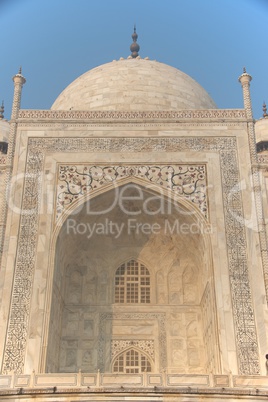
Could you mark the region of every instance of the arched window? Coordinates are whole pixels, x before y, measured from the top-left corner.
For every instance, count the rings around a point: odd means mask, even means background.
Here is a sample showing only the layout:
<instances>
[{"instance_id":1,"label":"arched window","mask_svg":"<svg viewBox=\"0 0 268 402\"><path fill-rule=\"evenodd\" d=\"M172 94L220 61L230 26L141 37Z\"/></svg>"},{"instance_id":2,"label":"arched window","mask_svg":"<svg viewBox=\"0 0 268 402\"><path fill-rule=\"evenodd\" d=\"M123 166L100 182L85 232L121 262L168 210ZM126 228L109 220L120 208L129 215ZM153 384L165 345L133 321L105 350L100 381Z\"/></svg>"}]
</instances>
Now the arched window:
<instances>
[{"instance_id":1,"label":"arched window","mask_svg":"<svg viewBox=\"0 0 268 402\"><path fill-rule=\"evenodd\" d=\"M115 361L113 367L113 372L118 373L132 373L151 372L151 365L149 361L146 356L145 356L138 351L134 349L129 349L118 356Z\"/></svg>"},{"instance_id":2,"label":"arched window","mask_svg":"<svg viewBox=\"0 0 268 402\"><path fill-rule=\"evenodd\" d=\"M117 269L115 277L115 303L150 303L150 274L147 268L143 264L133 259L123 264Z\"/></svg>"}]
</instances>

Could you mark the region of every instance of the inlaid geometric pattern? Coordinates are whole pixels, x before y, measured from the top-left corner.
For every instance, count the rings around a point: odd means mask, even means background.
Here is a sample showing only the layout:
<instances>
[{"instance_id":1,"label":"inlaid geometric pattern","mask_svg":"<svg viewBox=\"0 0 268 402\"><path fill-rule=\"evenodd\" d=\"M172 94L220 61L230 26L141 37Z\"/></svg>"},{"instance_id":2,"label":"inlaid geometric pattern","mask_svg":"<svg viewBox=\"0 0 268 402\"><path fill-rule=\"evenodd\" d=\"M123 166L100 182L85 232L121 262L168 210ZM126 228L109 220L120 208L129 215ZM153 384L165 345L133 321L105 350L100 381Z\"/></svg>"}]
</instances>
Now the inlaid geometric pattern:
<instances>
[{"instance_id":1,"label":"inlaid geometric pattern","mask_svg":"<svg viewBox=\"0 0 268 402\"><path fill-rule=\"evenodd\" d=\"M58 120L62 119L66 121L69 119L86 120L84 119L93 120L123 120L128 121L140 119L198 119L202 118L217 119L223 118L230 119L245 119L246 114L244 109L232 109L228 110L224 109L212 109L208 110L191 110L169 111L130 111L126 112L122 111L83 111L47 110L19 110L19 119L39 119L50 120L54 119Z\"/></svg>"}]
</instances>

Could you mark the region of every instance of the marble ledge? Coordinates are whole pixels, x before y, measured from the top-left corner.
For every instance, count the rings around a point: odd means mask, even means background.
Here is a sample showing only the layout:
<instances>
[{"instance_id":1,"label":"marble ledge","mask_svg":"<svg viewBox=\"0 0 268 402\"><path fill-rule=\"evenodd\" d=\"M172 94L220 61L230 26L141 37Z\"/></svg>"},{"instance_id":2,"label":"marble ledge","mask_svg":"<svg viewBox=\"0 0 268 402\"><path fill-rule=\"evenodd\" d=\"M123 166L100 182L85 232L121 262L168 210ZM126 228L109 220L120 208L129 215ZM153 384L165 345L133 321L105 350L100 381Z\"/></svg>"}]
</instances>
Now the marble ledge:
<instances>
[{"instance_id":1,"label":"marble ledge","mask_svg":"<svg viewBox=\"0 0 268 402\"><path fill-rule=\"evenodd\" d=\"M20 388L26 389L46 388L51 387L72 388L77 390L83 387L91 388L96 390L100 389L105 390L121 387L137 389L154 388L159 388L163 392L181 388L206 390L213 389L228 389L232 393L236 389L253 390L261 390L265 391L268 397L268 376L255 376L196 374L166 374L166 375L154 373L132 374L109 374L95 373L91 374L78 372L79 373L66 373L38 374L33 372L32 374L22 374L0 375L0 395L3 390L12 390Z\"/></svg>"}]
</instances>

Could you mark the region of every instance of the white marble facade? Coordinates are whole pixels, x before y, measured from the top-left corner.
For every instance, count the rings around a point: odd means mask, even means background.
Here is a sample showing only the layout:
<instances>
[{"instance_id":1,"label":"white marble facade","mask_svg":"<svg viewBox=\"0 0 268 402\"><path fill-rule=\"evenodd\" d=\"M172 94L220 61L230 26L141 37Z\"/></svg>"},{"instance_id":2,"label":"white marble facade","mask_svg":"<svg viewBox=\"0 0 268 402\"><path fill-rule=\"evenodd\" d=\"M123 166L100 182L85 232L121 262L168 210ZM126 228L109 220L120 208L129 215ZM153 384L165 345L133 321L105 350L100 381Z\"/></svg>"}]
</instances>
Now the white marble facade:
<instances>
[{"instance_id":1,"label":"white marble facade","mask_svg":"<svg viewBox=\"0 0 268 402\"><path fill-rule=\"evenodd\" d=\"M242 396L257 401L266 395L267 311L266 243L265 220L267 163L265 153L257 155L251 145L255 132L251 130L248 105L239 110L219 110L201 87L186 75L168 66L148 60L132 59L110 63L90 71L70 85L59 97L49 111L17 110L14 149L14 157L8 154L1 166L3 172L13 167L7 213L2 215L6 228L1 270L1 277L0 356L1 361L0 392L2 399L20 400L20 396L12 397L15 392L31 397L48 389L47 400L114 400L110 392L121 389L117 400L124 400L126 392L131 400L192 401L210 397L213 391L215 401L221 400L220 388L228 400L235 401ZM256 194L256 176L262 186L261 205ZM73 392L73 396L58 394L58 387ZM82 394L88 388L97 393L94 397ZM245 72L241 79L244 84L249 77ZM134 388L139 394L133 399Z\"/></svg>"}]
</instances>

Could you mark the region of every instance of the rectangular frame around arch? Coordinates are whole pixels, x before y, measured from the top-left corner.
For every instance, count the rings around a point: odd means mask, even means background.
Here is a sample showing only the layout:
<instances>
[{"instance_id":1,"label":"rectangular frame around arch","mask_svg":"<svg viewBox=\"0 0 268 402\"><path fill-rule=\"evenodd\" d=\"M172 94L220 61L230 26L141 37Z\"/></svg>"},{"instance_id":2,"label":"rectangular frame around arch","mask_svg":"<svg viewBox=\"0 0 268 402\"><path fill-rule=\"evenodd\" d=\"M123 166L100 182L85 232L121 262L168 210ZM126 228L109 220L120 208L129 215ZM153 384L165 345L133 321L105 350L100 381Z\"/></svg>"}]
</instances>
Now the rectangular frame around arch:
<instances>
[{"instance_id":1,"label":"rectangular frame around arch","mask_svg":"<svg viewBox=\"0 0 268 402\"><path fill-rule=\"evenodd\" d=\"M32 211L31 215L22 215L20 224L16 263L10 315L6 340L2 373L8 373L12 371L23 373L25 353L28 336L28 329L35 262L36 239L38 231L39 188L40 184L39 180L43 167L45 153L62 152L119 152L126 148L130 152L152 152L156 150L164 152L200 151L207 151L218 152L220 158L223 192L224 197L223 201L224 209L229 267L229 274L234 315L234 319L239 370L240 374L248 375L259 374L260 370L256 329L254 319L252 299L249 281L248 266L246 248L246 235L244 225L234 217L233 212L239 217L243 217L242 199L240 193L236 193L234 197L228 197L229 193L240 180L237 156L237 142L235 137L167 137L163 138L120 138L120 142L117 138L29 138L24 192L22 205L23 209ZM233 246L238 251L233 253Z\"/></svg>"}]
</instances>

